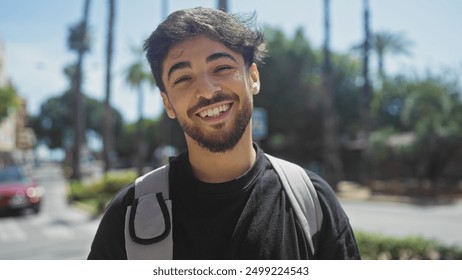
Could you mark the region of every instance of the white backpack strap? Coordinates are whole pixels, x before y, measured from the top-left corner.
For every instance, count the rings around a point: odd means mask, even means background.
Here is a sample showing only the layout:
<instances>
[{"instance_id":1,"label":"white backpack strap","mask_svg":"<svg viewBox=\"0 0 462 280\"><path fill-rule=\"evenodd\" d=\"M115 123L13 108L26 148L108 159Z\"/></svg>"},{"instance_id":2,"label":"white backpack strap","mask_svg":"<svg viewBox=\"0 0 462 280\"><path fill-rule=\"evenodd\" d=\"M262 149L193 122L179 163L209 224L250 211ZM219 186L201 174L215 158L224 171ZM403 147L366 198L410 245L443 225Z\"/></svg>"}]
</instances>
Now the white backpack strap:
<instances>
[{"instance_id":1,"label":"white backpack strap","mask_svg":"<svg viewBox=\"0 0 462 280\"><path fill-rule=\"evenodd\" d=\"M279 176L280 179L297 217L308 240L312 254L315 255L315 249L312 238L321 229L323 216L317 193L305 170L301 167L295 164L266 154L271 163Z\"/></svg>"},{"instance_id":2,"label":"white backpack strap","mask_svg":"<svg viewBox=\"0 0 462 280\"><path fill-rule=\"evenodd\" d=\"M134 199L132 205L127 207L125 222L125 246L128 259L173 259L172 221L171 210L172 205L169 199L169 165L165 165L143 176L136 179L134 189Z\"/></svg>"}]
</instances>

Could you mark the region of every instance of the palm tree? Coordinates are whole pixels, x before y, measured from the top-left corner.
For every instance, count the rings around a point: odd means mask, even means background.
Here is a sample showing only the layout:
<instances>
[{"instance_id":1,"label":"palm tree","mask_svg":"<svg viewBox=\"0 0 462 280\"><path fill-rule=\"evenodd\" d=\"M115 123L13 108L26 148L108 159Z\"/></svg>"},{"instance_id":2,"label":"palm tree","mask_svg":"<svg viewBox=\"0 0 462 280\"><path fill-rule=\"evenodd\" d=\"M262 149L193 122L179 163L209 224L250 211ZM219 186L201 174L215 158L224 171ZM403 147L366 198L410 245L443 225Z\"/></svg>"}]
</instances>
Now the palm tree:
<instances>
[{"instance_id":1,"label":"palm tree","mask_svg":"<svg viewBox=\"0 0 462 280\"><path fill-rule=\"evenodd\" d=\"M111 92L111 71L112 61L113 39L114 28L115 8L115 0L108 0L109 15L108 16L107 42L106 57L106 75L105 80L106 88L106 92L104 104L103 139L103 151L104 169L107 173L111 166L110 159L110 153L113 148L113 119L112 112L110 104Z\"/></svg>"},{"instance_id":2,"label":"palm tree","mask_svg":"<svg viewBox=\"0 0 462 280\"><path fill-rule=\"evenodd\" d=\"M146 83L151 86L155 86L155 82L151 73L148 69L147 71L142 55L142 48L132 48L132 52L135 54L136 58L133 64L129 66L126 72L126 81L131 88L137 90L138 94L138 112L139 114L137 126L137 142L138 140L137 166L138 174L142 175L143 162L142 158L145 151L146 144L144 140L143 130L142 129L143 115L144 95L143 88Z\"/></svg>"},{"instance_id":3,"label":"palm tree","mask_svg":"<svg viewBox=\"0 0 462 280\"><path fill-rule=\"evenodd\" d=\"M321 98L323 117L323 158L326 169L326 179L335 190L337 184L343 175L343 169L341 160L339 154L339 149L337 133L337 112L333 103L332 82L332 68L330 48L330 0L324 0L324 40L323 53L322 92L322 100Z\"/></svg>"},{"instance_id":4,"label":"palm tree","mask_svg":"<svg viewBox=\"0 0 462 280\"><path fill-rule=\"evenodd\" d=\"M165 19L168 15L168 0L162 0L161 4L161 8L162 14L161 12L162 19Z\"/></svg>"},{"instance_id":5,"label":"palm tree","mask_svg":"<svg viewBox=\"0 0 462 280\"><path fill-rule=\"evenodd\" d=\"M218 9L223 11L226 12L228 11L228 4L227 2L229 1L225 0L218 0Z\"/></svg>"},{"instance_id":6,"label":"palm tree","mask_svg":"<svg viewBox=\"0 0 462 280\"><path fill-rule=\"evenodd\" d=\"M363 84L362 91L363 89L362 111L363 133L363 140L364 146L362 150L362 154L360 178L363 182L367 181L369 176L369 172L368 172L370 155L369 144L369 136L371 129L372 124L371 113L372 88L369 75L369 67L370 43L370 30L369 25L370 15L369 4L369 0L363 0L363 13L364 35L364 40L362 44L363 66Z\"/></svg>"},{"instance_id":7,"label":"palm tree","mask_svg":"<svg viewBox=\"0 0 462 280\"><path fill-rule=\"evenodd\" d=\"M71 178L79 180L81 177L80 167L81 147L85 141L85 109L83 105L83 99L81 90L82 84L82 71L83 61L85 53L89 51L90 47L90 38L88 30L88 19L90 0L85 0L83 14L83 19L78 23L70 28L70 33L68 39L68 48L77 52L78 59L77 57L76 69L72 84L72 90L75 95L74 119L75 139L72 161L72 166L73 170Z\"/></svg>"},{"instance_id":8,"label":"palm tree","mask_svg":"<svg viewBox=\"0 0 462 280\"><path fill-rule=\"evenodd\" d=\"M384 63L385 55L389 54L398 55L410 55L409 46L413 43L406 39L402 33L393 33L384 31L373 33L371 45L372 49L376 54L378 59L378 71L379 75L382 80L385 78L385 74Z\"/></svg>"}]
</instances>

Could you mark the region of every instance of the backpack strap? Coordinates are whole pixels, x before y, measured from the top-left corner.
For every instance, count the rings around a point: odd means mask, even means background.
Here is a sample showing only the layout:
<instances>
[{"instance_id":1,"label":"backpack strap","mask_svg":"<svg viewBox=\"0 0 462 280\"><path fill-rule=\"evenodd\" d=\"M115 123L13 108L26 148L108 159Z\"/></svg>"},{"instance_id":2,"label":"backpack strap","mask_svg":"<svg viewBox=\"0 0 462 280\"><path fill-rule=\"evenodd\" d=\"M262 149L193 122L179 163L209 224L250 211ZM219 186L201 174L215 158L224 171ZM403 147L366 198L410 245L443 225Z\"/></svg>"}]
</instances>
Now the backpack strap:
<instances>
[{"instance_id":1,"label":"backpack strap","mask_svg":"<svg viewBox=\"0 0 462 280\"><path fill-rule=\"evenodd\" d=\"M172 204L169 198L169 165L167 164L136 179L134 189L134 199L131 206L128 205L125 220L125 246L128 259L172 259L173 255L172 224L171 211Z\"/></svg>"},{"instance_id":2,"label":"backpack strap","mask_svg":"<svg viewBox=\"0 0 462 280\"><path fill-rule=\"evenodd\" d=\"M294 210L295 214L301 225L304 233L310 246L311 251L314 257L316 252L313 242L313 236L320 231L322 225L323 215L322 211L316 191L312 183L305 170L301 167L293 163L265 154L278 174L288 198Z\"/></svg>"},{"instance_id":3,"label":"backpack strap","mask_svg":"<svg viewBox=\"0 0 462 280\"><path fill-rule=\"evenodd\" d=\"M127 207L125 222L125 246L128 259L173 259L172 218L172 203L169 197L169 165L167 164L139 178L135 181L133 205ZM297 165L281 159L265 154L272 164L278 175L310 246L311 252L315 256L315 247L312 239L315 234L321 230L323 215L316 191L304 169Z\"/></svg>"}]
</instances>

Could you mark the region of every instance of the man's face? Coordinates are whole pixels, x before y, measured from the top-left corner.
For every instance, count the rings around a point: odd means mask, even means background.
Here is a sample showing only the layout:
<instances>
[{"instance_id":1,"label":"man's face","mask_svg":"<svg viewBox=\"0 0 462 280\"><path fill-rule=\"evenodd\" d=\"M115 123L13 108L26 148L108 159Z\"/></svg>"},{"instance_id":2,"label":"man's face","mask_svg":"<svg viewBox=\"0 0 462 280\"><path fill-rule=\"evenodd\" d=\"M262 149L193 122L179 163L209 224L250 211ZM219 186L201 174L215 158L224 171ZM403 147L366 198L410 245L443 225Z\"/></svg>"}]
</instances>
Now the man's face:
<instances>
[{"instance_id":1,"label":"man's face","mask_svg":"<svg viewBox=\"0 0 462 280\"><path fill-rule=\"evenodd\" d=\"M253 108L253 95L259 93L259 75L255 63L247 70L242 56L218 42L207 38L202 35L180 43L172 48L164 61L162 79L165 85L166 92L161 93L165 108L170 118L177 118L188 140L192 139L200 145L212 152L224 152L232 149L240 140L250 121Z\"/></svg>"}]
</instances>

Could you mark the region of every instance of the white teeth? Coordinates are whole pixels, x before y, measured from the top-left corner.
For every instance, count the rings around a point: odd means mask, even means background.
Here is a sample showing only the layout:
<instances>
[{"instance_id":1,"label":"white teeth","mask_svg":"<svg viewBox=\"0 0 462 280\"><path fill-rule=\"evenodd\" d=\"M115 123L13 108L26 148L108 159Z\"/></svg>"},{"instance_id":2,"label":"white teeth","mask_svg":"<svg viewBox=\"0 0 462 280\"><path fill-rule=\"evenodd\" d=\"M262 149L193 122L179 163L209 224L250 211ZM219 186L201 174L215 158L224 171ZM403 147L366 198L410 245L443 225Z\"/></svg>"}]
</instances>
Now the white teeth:
<instances>
[{"instance_id":1,"label":"white teeth","mask_svg":"<svg viewBox=\"0 0 462 280\"><path fill-rule=\"evenodd\" d=\"M199 112L200 117L204 118L207 117L216 117L220 115L222 113L226 111L230 108L230 106L229 104L225 104L214 108L212 108Z\"/></svg>"}]
</instances>

